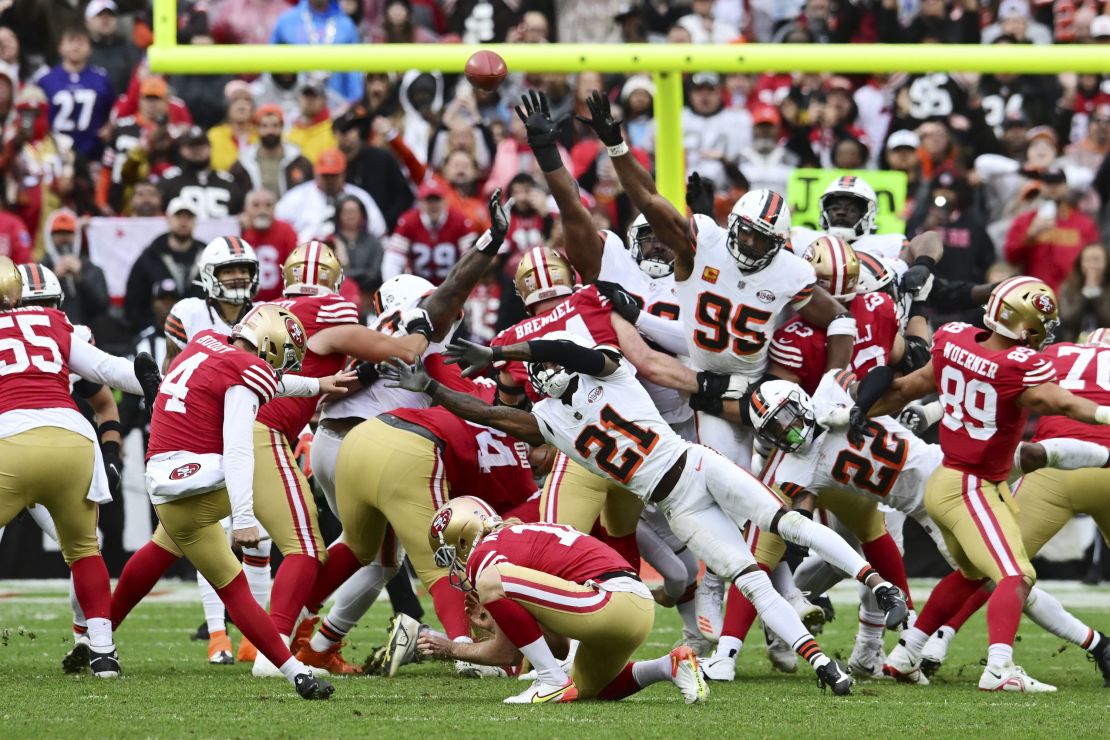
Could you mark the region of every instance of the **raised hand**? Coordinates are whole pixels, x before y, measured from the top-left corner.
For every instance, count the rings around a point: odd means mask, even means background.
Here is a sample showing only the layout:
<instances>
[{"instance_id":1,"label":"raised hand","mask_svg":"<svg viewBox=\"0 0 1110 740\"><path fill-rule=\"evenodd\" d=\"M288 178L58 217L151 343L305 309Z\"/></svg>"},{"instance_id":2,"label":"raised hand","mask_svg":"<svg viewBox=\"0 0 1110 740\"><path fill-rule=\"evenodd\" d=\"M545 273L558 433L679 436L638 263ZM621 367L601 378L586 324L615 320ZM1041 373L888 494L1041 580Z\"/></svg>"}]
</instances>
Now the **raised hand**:
<instances>
[{"instance_id":1,"label":"raised hand","mask_svg":"<svg viewBox=\"0 0 1110 740\"><path fill-rule=\"evenodd\" d=\"M382 363L379 367L379 376L387 382L385 387L398 388L420 393L425 393L432 388L434 382L427 373L421 360L412 365L408 365L398 357L392 357L388 363Z\"/></svg>"},{"instance_id":2,"label":"raised hand","mask_svg":"<svg viewBox=\"0 0 1110 740\"><path fill-rule=\"evenodd\" d=\"M502 188L497 188L491 195L488 202L488 208L491 225L488 234L488 240L481 240L474 246L485 254L490 255L496 254L500 250L511 224L511 215L514 199L510 198L502 204Z\"/></svg>"},{"instance_id":3,"label":"raised hand","mask_svg":"<svg viewBox=\"0 0 1110 740\"><path fill-rule=\"evenodd\" d=\"M642 309L635 299L618 284L605 281L596 281L595 285L600 293L611 302L613 311L625 320L634 325L638 320Z\"/></svg>"},{"instance_id":4,"label":"raised hand","mask_svg":"<svg viewBox=\"0 0 1110 740\"><path fill-rule=\"evenodd\" d=\"M445 364L459 364L462 370L462 377L471 377L487 367L492 363L495 357L495 349L461 339L455 339L444 352Z\"/></svg>"},{"instance_id":5,"label":"raised hand","mask_svg":"<svg viewBox=\"0 0 1110 740\"><path fill-rule=\"evenodd\" d=\"M686 202L692 213L714 216L714 186L711 182L702 178L699 173L695 172L688 177L686 191Z\"/></svg>"},{"instance_id":6,"label":"raised hand","mask_svg":"<svg viewBox=\"0 0 1110 740\"><path fill-rule=\"evenodd\" d=\"M548 98L544 92L532 90L522 95L522 106L516 108L516 113L525 126L528 144L535 150L555 147L561 128L561 124L552 120Z\"/></svg>"},{"instance_id":7,"label":"raised hand","mask_svg":"<svg viewBox=\"0 0 1110 740\"><path fill-rule=\"evenodd\" d=\"M616 146L623 142L623 136L621 130L622 120L614 118L608 98L597 91L593 91L586 102L591 115L589 119L577 115L578 120L595 131L600 139L607 147Z\"/></svg>"}]
</instances>

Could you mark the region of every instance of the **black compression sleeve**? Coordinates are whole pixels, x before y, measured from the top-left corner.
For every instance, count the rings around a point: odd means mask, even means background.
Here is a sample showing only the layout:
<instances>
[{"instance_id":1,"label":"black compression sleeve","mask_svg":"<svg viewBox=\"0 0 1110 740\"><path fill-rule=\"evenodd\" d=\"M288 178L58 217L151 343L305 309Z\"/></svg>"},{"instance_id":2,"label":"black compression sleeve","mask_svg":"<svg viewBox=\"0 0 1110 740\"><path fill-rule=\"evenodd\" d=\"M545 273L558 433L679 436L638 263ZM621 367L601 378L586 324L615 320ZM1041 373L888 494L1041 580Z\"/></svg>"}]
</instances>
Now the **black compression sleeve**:
<instances>
[{"instance_id":1,"label":"black compression sleeve","mask_svg":"<svg viewBox=\"0 0 1110 740\"><path fill-rule=\"evenodd\" d=\"M557 363L569 371L583 373L588 375L597 376L604 370L606 357L600 350L580 346L568 340L533 340L528 342L532 362L548 362Z\"/></svg>"},{"instance_id":2,"label":"black compression sleeve","mask_svg":"<svg viewBox=\"0 0 1110 740\"><path fill-rule=\"evenodd\" d=\"M874 369L860 382L857 392L856 404L865 414L877 402L894 381L894 371L888 366L879 366Z\"/></svg>"}]
</instances>

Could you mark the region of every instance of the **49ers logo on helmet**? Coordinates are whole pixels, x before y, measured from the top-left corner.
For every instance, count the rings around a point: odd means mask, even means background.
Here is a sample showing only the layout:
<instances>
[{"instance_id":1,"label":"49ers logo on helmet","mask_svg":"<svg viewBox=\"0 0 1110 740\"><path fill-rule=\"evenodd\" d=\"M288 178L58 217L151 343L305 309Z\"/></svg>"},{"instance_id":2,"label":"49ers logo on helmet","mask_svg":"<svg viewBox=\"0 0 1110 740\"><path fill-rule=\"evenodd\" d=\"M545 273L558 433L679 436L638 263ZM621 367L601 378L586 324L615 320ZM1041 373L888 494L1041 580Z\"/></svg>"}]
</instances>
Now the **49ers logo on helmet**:
<instances>
[{"instance_id":1,"label":"49ers logo on helmet","mask_svg":"<svg viewBox=\"0 0 1110 740\"><path fill-rule=\"evenodd\" d=\"M443 532L449 524L452 517L452 509L448 508L435 516L431 525L431 534L436 540L440 540Z\"/></svg>"},{"instance_id":2,"label":"49ers logo on helmet","mask_svg":"<svg viewBox=\"0 0 1110 740\"><path fill-rule=\"evenodd\" d=\"M199 463L188 463L175 468L169 475L170 479L175 480L181 480L192 476L199 472L201 467Z\"/></svg>"},{"instance_id":3,"label":"49ers logo on helmet","mask_svg":"<svg viewBox=\"0 0 1110 740\"><path fill-rule=\"evenodd\" d=\"M305 346L305 337L302 327L292 318L286 317L285 322L286 328L291 340L297 348Z\"/></svg>"},{"instance_id":4,"label":"49ers logo on helmet","mask_svg":"<svg viewBox=\"0 0 1110 740\"><path fill-rule=\"evenodd\" d=\"M1043 314L1050 314L1056 311L1056 304L1050 296L1044 293L1034 296L1032 303L1037 310Z\"/></svg>"}]
</instances>

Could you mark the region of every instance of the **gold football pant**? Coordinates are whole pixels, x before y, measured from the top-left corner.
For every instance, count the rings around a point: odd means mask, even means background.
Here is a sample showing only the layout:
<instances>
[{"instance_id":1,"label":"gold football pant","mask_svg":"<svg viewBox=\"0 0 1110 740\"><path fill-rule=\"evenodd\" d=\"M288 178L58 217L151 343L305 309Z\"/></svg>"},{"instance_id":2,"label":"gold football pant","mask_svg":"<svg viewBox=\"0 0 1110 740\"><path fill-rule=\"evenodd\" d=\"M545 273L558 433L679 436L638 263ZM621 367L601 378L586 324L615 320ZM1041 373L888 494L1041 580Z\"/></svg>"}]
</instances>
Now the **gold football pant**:
<instances>
[{"instance_id":1,"label":"gold football pant","mask_svg":"<svg viewBox=\"0 0 1110 740\"><path fill-rule=\"evenodd\" d=\"M1031 558L1072 518L1079 514L1088 514L1093 518L1104 539L1110 543L1110 469L1086 468L1068 471L1045 468L1024 476L1015 486L1014 495L1020 509L1016 516L1026 551Z\"/></svg>"},{"instance_id":2,"label":"gold football pant","mask_svg":"<svg viewBox=\"0 0 1110 740\"><path fill-rule=\"evenodd\" d=\"M541 495L540 506L541 521L568 525L588 534L599 519L607 533L615 537L623 537L634 533L643 507L643 501L611 480L594 474L562 453L558 453L546 481Z\"/></svg>"},{"instance_id":3,"label":"gold football pant","mask_svg":"<svg viewBox=\"0 0 1110 740\"><path fill-rule=\"evenodd\" d=\"M835 515L848 531L858 539L861 544L870 543L887 533L885 518L878 508L878 503L859 494L839 489L823 489L818 497L818 505Z\"/></svg>"},{"instance_id":4,"label":"gold football pant","mask_svg":"<svg viewBox=\"0 0 1110 740\"><path fill-rule=\"evenodd\" d=\"M1009 488L1005 482L995 483L970 474L942 466L931 475L926 486L925 503L927 512L940 529L953 559L963 575L972 580L986 577L996 583L1006 576L1024 576L1031 582L1035 581L1036 573L1028 558L1014 513Z\"/></svg>"},{"instance_id":5,"label":"gold football pant","mask_svg":"<svg viewBox=\"0 0 1110 740\"><path fill-rule=\"evenodd\" d=\"M283 555L302 554L325 561L326 551L319 528L317 508L308 483L283 435L257 421L254 425L254 510L257 517Z\"/></svg>"},{"instance_id":6,"label":"gold football pant","mask_svg":"<svg viewBox=\"0 0 1110 740\"><path fill-rule=\"evenodd\" d=\"M87 499L95 465L94 443L78 433L58 427L38 427L0 440L0 527L4 526L24 509L37 503L45 506L54 521L65 562L69 565L82 558L100 554L96 535L98 506Z\"/></svg>"},{"instance_id":7,"label":"gold football pant","mask_svg":"<svg viewBox=\"0 0 1110 740\"><path fill-rule=\"evenodd\" d=\"M241 571L241 567L231 548L221 520L231 514L230 499L226 490L222 488L215 491L183 498L167 503L154 505L160 522L152 538L159 547L179 557L185 556L216 590L229 584Z\"/></svg>"},{"instance_id":8,"label":"gold football pant","mask_svg":"<svg viewBox=\"0 0 1110 740\"><path fill-rule=\"evenodd\" d=\"M423 583L429 587L436 581L448 575L448 570L435 565L428 540L429 527L435 511L449 500L449 487L440 450L435 443L415 433L393 427L376 418L364 422L352 429L343 440L336 463L336 498L345 541L363 565L371 563L378 555L382 547L387 527L391 525Z\"/></svg>"},{"instance_id":9,"label":"gold football pant","mask_svg":"<svg viewBox=\"0 0 1110 740\"><path fill-rule=\"evenodd\" d=\"M543 572L506 563L499 563L493 566L498 570L506 596L527 609L543 627L559 635L581 641L570 673L581 698L593 698L618 675L650 633L654 619L654 601L630 592L609 592L571 582Z\"/></svg>"}]
</instances>

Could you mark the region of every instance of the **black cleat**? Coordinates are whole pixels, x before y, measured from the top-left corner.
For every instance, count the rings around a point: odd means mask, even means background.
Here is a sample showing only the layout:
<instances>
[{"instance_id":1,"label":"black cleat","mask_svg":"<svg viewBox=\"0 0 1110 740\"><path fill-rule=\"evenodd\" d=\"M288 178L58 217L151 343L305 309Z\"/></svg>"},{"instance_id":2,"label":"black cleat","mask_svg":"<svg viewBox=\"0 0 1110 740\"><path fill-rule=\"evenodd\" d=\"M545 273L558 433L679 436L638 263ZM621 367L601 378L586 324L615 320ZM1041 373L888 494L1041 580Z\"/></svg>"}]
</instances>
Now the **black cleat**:
<instances>
[{"instance_id":1,"label":"black cleat","mask_svg":"<svg viewBox=\"0 0 1110 740\"><path fill-rule=\"evenodd\" d=\"M93 674L100 678L117 678L123 673L119 661L117 651L114 649L109 652L103 654L92 650L89 666Z\"/></svg>"},{"instance_id":2,"label":"black cleat","mask_svg":"<svg viewBox=\"0 0 1110 740\"><path fill-rule=\"evenodd\" d=\"M834 694L838 696L850 695L853 679L836 661L831 660L825 665L816 669L819 687L823 690L827 687L831 688Z\"/></svg>"},{"instance_id":3,"label":"black cleat","mask_svg":"<svg viewBox=\"0 0 1110 740\"><path fill-rule=\"evenodd\" d=\"M62 665L63 671L67 674L77 674L85 672L90 667L90 662L91 648L87 638L81 638L76 641L73 649L66 654L62 661Z\"/></svg>"},{"instance_id":4,"label":"black cleat","mask_svg":"<svg viewBox=\"0 0 1110 740\"><path fill-rule=\"evenodd\" d=\"M328 700L334 692L334 687L329 683L315 676L310 672L298 675L294 678L294 684L297 691L301 697L307 700Z\"/></svg>"},{"instance_id":5,"label":"black cleat","mask_svg":"<svg viewBox=\"0 0 1110 740\"><path fill-rule=\"evenodd\" d=\"M195 632L190 636L190 640L195 641L203 641L207 642L210 638L207 622L202 622Z\"/></svg>"},{"instance_id":6,"label":"black cleat","mask_svg":"<svg viewBox=\"0 0 1110 740\"><path fill-rule=\"evenodd\" d=\"M919 667L921 671L927 678L931 678L941 668L942 664L934 660L922 657Z\"/></svg>"},{"instance_id":7,"label":"black cleat","mask_svg":"<svg viewBox=\"0 0 1110 740\"><path fill-rule=\"evenodd\" d=\"M1099 633L1100 637L1098 647L1093 651L1088 653L1088 659L1095 662L1103 677L1104 681L1104 687L1110 688L1110 642L1105 634Z\"/></svg>"},{"instance_id":8,"label":"black cleat","mask_svg":"<svg viewBox=\"0 0 1110 740\"><path fill-rule=\"evenodd\" d=\"M908 610L904 594L896 586L890 585L876 587L874 592L878 605L886 614L885 625L887 629L895 629L905 622L908 614Z\"/></svg>"},{"instance_id":9,"label":"black cleat","mask_svg":"<svg viewBox=\"0 0 1110 740\"><path fill-rule=\"evenodd\" d=\"M834 620L835 616L835 609L831 601L828 596L824 594L815 597L807 594L807 597L811 603L823 609L826 617L825 621L830 622ZM813 634L817 634L814 630Z\"/></svg>"}]
</instances>

